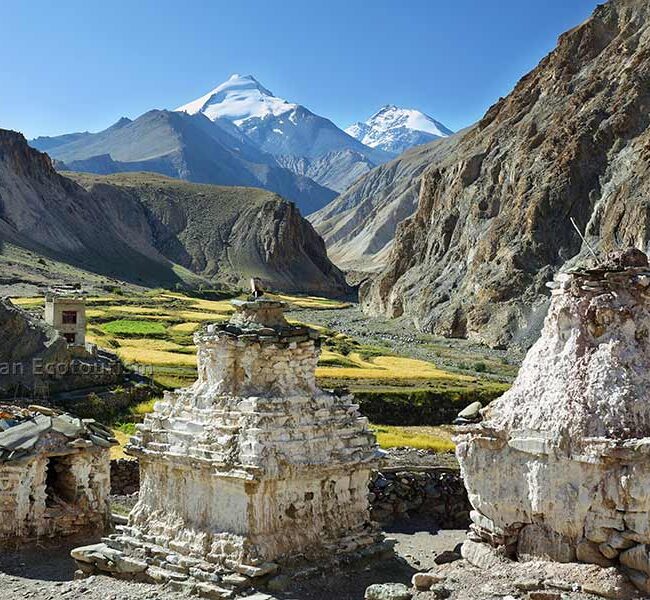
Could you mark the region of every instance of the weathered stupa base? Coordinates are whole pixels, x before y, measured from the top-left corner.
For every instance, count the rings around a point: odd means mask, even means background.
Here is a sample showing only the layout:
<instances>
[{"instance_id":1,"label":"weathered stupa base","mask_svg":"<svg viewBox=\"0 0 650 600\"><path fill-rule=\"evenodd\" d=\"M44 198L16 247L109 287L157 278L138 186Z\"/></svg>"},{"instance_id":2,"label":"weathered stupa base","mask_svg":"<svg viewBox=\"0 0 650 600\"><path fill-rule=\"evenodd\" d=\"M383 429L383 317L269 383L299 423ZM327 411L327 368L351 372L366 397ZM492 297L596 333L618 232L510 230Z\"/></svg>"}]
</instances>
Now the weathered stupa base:
<instances>
[{"instance_id":1,"label":"weathered stupa base","mask_svg":"<svg viewBox=\"0 0 650 600\"><path fill-rule=\"evenodd\" d=\"M504 556L503 548L497 548L485 542L468 539L462 546L461 554L465 560L474 566L485 571L488 576L497 578L504 574L516 584L521 591L544 590L554 592L579 592L616 600L633 600L641 597L636 588L620 570L612 567L604 568L594 564L562 563L538 559L525 562L516 562Z\"/></svg>"},{"instance_id":2,"label":"weathered stupa base","mask_svg":"<svg viewBox=\"0 0 650 600\"><path fill-rule=\"evenodd\" d=\"M367 562L393 556L394 540L384 538L382 534L365 532L358 536L351 536L319 557L296 556L278 563L241 564L233 561L213 563L203 557L183 554L157 544L155 540L145 541L139 532L128 526L116 526L117 533L103 539L102 543L75 549L72 553L82 576L102 574L118 578L150 583L166 584L172 588L202 597L218 599L234 598L239 593L249 590L266 589L272 579L280 574L293 580L311 577L353 564L357 567Z\"/></svg>"}]
</instances>

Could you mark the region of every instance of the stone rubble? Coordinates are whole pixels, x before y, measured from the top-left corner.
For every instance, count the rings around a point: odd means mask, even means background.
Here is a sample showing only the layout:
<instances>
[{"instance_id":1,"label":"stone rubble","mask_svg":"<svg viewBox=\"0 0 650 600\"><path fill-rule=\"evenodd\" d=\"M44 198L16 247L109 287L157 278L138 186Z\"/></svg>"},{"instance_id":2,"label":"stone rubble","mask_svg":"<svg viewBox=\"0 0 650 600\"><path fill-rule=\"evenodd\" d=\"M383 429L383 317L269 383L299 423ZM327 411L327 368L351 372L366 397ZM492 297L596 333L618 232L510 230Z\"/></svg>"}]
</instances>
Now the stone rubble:
<instances>
[{"instance_id":1,"label":"stone rubble","mask_svg":"<svg viewBox=\"0 0 650 600\"><path fill-rule=\"evenodd\" d=\"M370 521L367 488L372 470L377 468L380 455L366 419L360 416L351 396L336 396L316 388L315 371L319 351L318 334L304 327L289 325L284 318L285 303L263 299L253 301L233 301L238 310L227 324L212 324L194 336L198 347L198 380L191 387L166 394L140 427L126 450L140 460L141 482L139 498L126 526L121 526L99 546L78 548L72 553L84 573L106 572L168 583L181 589L216 598L232 598L233 592L265 582L280 571L311 573L331 562L367 557L389 550L391 546Z\"/></svg>"},{"instance_id":2,"label":"stone rubble","mask_svg":"<svg viewBox=\"0 0 650 600\"><path fill-rule=\"evenodd\" d=\"M505 556L523 561L540 559L568 563L576 561L597 565L604 570L616 565L643 593L650 593L650 372L650 270L645 254L632 250L610 257L605 265L560 274L553 285L551 306L540 338L530 350L511 389L481 412L482 422L457 427L457 454L472 506L470 539L463 555L472 563L482 562L487 567ZM483 546L497 548L497 554L477 549Z\"/></svg>"}]
</instances>

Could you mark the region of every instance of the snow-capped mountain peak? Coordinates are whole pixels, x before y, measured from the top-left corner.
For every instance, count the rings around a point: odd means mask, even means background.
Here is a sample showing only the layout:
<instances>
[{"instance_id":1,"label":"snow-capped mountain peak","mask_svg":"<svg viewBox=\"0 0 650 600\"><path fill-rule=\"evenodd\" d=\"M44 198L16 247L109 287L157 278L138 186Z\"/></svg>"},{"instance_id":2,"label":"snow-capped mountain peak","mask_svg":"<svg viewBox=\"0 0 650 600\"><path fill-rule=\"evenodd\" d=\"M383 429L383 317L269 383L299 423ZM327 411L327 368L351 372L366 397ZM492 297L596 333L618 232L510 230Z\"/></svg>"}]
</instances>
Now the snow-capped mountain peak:
<instances>
[{"instance_id":1,"label":"snow-capped mountain peak","mask_svg":"<svg viewBox=\"0 0 650 600\"><path fill-rule=\"evenodd\" d=\"M375 166L389 160L392 156L380 149L370 148L341 130L329 119L319 116L300 104L291 103L276 96L252 76L235 74L227 80L203 96L176 109L191 115L200 113L231 133L234 128L260 150L275 157L278 164L333 190L342 191L354 180Z\"/></svg>"},{"instance_id":2,"label":"snow-capped mountain peak","mask_svg":"<svg viewBox=\"0 0 650 600\"><path fill-rule=\"evenodd\" d=\"M352 125L344 131L370 147L380 149L395 155L400 154L411 147L427 143L441 137L446 137L453 134L451 130L435 119L416 109L400 108L394 105L386 105L373 115L365 122L359 122Z\"/></svg>"},{"instance_id":3,"label":"snow-capped mountain peak","mask_svg":"<svg viewBox=\"0 0 650 600\"><path fill-rule=\"evenodd\" d=\"M190 114L202 113L211 120L226 119L239 126L252 118L263 118L269 115L277 116L294 109L298 106L275 96L251 75L245 75L233 74L224 82L203 96L176 109L178 111Z\"/></svg>"}]
</instances>

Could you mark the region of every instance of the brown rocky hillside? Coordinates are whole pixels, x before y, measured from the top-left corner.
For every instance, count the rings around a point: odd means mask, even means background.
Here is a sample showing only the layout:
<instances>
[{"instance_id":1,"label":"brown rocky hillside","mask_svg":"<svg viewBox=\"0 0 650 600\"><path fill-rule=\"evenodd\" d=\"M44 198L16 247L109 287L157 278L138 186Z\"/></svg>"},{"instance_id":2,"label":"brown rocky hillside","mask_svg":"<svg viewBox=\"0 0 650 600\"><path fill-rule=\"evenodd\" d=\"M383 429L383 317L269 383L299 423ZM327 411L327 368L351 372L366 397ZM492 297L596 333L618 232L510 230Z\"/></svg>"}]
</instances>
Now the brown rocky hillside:
<instances>
[{"instance_id":1,"label":"brown rocky hillside","mask_svg":"<svg viewBox=\"0 0 650 600\"><path fill-rule=\"evenodd\" d=\"M39 273L43 284L48 284L47 259L112 278L148 286L170 286L188 281L221 282L244 285L250 276L258 276L274 289L341 296L348 291L342 274L327 258L324 243L294 205L273 193L257 189L193 184L152 174L126 174L104 177L73 175L89 189L55 171L48 156L29 147L21 134L0 129L0 255L18 248L27 250L34 262L32 271ZM12 262L3 260L1 278L6 280Z\"/></svg>"},{"instance_id":2,"label":"brown rocky hillside","mask_svg":"<svg viewBox=\"0 0 650 600\"><path fill-rule=\"evenodd\" d=\"M337 265L346 270L375 271L384 266L392 244L398 223L413 215L417 207L422 172L429 166L442 162L453 152L465 132L460 132L455 135L413 148L392 161L379 166L367 173L326 206L307 217L326 242L329 256Z\"/></svg>"},{"instance_id":3,"label":"brown rocky hillside","mask_svg":"<svg viewBox=\"0 0 650 600\"><path fill-rule=\"evenodd\" d=\"M469 337L497 346L515 341L526 345L537 332L546 311L548 294L544 284L558 271L587 253L570 221L571 216L598 252L632 244L646 251L650 237L650 4L645 0L614 0L597 8L589 20L560 37L557 48L519 82L511 94L491 107L480 123L465 135L453 154L424 172L417 213L400 226L386 267L374 281L361 290L365 311L393 316L409 315L420 329L450 336Z\"/></svg>"}]
</instances>

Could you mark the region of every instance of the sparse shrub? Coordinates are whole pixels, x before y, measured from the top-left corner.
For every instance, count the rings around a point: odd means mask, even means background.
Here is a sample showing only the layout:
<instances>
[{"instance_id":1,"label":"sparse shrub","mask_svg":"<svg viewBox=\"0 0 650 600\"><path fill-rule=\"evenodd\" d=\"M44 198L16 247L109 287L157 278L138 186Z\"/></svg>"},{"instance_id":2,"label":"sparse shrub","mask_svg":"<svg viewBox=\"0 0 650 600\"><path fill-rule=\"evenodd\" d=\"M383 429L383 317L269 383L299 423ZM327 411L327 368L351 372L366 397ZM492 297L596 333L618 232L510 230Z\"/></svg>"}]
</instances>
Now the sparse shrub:
<instances>
[{"instance_id":1,"label":"sparse shrub","mask_svg":"<svg viewBox=\"0 0 650 600\"><path fill-rule=\"evenodd\" d=\"M125 422L123 423L119 423L115 425L115 429L125 434L130 436L136 434L136 424L132 422Z\"/></svg>"}]
</instances>

